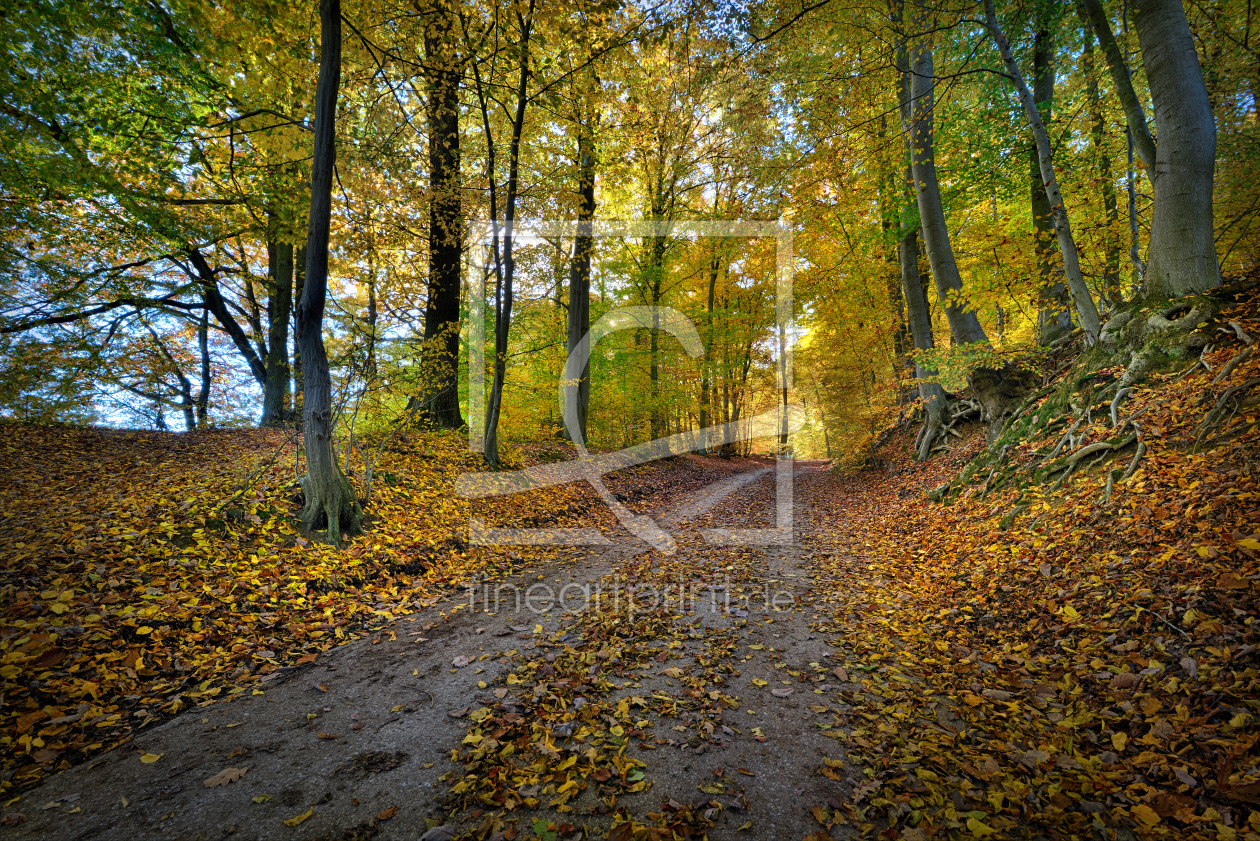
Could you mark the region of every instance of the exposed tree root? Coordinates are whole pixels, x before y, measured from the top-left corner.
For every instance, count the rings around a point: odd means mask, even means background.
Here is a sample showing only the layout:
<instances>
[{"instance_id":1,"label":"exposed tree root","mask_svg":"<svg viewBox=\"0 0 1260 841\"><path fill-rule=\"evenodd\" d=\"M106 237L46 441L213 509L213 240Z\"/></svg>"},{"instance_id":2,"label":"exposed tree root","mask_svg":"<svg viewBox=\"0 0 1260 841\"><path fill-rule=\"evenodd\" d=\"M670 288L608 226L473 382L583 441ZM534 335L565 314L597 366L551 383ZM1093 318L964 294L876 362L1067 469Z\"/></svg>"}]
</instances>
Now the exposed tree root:
<instances>
[{"instance_id":1,"label":"exposed tree root","mask_svg":"<svg viewBox=\"0 0 1260 841\"><path fill-rule=\"evenodd\" d=\"M1211 431L1221 424L1222 420L1227 424L1241 406L1241 396L1260 384L1260 377L1256 377L1231 387L1222 393L1211 410L1205 416L1198 429L1192 452L1197 453L1200 449L1203 441ZM1225 417L1228 409L1229 417Z\"/></svg>"}]
</instances>

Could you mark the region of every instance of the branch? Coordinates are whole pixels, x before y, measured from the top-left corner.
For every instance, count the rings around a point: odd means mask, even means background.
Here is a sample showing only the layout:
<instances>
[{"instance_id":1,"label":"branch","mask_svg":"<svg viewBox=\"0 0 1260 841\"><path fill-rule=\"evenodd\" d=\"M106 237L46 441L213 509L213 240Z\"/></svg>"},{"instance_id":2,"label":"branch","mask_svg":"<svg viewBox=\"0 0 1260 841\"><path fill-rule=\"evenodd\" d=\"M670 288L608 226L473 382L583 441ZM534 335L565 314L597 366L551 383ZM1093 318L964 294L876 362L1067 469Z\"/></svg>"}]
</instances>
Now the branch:
<instances>
[{"instance_id":1,"label":"branch","mask_svg":"<svg viewBox=\"0 0 1260 841\"><path fill-rule=\"evenodd\" d=\"M21 332L40 327L68 323L81 320L122 307L131 306L138 310L151 307L173 307L186 310L202 309L205 304L179 302L172 297L179 292L160 298L152 298L136 296L128 296L77 312L41 318L17 324L0 326L0 334L9 334Z\"/></svg>"}]
</instances>

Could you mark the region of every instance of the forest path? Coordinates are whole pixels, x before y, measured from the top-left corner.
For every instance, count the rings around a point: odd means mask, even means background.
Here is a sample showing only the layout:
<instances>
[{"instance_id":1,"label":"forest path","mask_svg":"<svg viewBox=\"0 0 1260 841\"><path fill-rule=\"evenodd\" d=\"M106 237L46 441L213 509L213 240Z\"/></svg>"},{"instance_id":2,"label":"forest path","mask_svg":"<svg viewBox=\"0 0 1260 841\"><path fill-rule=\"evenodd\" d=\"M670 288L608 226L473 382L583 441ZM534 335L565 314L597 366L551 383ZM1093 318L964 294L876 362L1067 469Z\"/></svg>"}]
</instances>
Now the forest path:
<instances>
[{"instance_id":1,"label":"forest path","mask_svg":"<svg viewBox=\"0 0 1260 841\"><path fill-rule=\"evenodd\" d=\"M765 528L774 524L775 476L768 467L735 474L695 492L647 500L648 511L679 540L679 553L666 558L630 537L609 547L562 550L558 562L478 592L471 609L466 595L403 618L376 638L336 648L309 665L277 674L257 691L186 713L138 736L131 743L51 778L21 797L27 821L2 833L7 838L114 839L415 839L453 819L462 838L594 837L643 835L656 826L707 832L709 838L801 838L820 829L809 809L830 800L836 807L850 784L838 741L826 737L839 702L828 640L812 630L810 561L815 528L808 499L830 481L820 463L796 463L795 542L788 547L716 547L701 540L700 528ZM623 655L601 656L590 683L553 705L572 680L532 685L515 675L550 678L575 654L581 668L603 644L590 636L601 633L581 604L598 584L604 599L635 598L641 610L604 624L622 634ZM451 801L448 791L464 774L451 751L475 749L497 720L543 734L541 751L472 771L469 795ZM549 799L566 774L544 767L549 757L592 755L592 744L623 768L620 777L585 773L562 802ZM525 805L496 819L469 797L505 795ZM240 779L210 788L204 782L228 768L248 769ZM574 609L541 609L549 592ZM519 766L532 775L523 786L507 775ZM531 602L508 604L527 588L538 596ZM829 779L820 774L824 756L834 757Z\"/></svg>"}]
</instances>

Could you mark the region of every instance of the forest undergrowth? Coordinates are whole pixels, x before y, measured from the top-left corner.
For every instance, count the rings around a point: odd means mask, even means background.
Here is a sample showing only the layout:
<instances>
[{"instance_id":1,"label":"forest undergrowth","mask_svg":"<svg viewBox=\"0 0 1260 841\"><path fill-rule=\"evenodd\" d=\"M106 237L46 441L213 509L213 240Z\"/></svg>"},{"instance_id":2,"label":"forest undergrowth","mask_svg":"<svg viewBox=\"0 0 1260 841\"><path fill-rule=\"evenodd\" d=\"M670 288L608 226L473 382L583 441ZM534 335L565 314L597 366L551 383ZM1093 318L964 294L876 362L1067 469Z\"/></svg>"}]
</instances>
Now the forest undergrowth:
<instances>
[{"instance_id":1,"label":"forest undergrowth","mask_svg":"<svg viewBox=\"0 0 1260 841\"><path fill-rule=\"evenodd\" d=\"M841 693L851 706L834 717L840 739L865 774L849 798L814 810L825 828L847 823L880 838L988 837L1114 838L1117 828L1144 838L1260 838L1260 662L1256 657L1260 556L1257 461L1260 457L1260 359L1250 351L1260 330L1253 299L1220 313L1199 361L1185 360L1182 373L1156 374L1116 398L1122 368L1064 371L1023 410L1034 433L986 444L978 431L926 466L910 462L911 432L892 437L878 454L883 466L844 477L819 505L829 511L831 528L816 537L820 568L834 583L815 592L833 610L819 628L835 633L853 689Z\"/></svg>"}]
</instances>

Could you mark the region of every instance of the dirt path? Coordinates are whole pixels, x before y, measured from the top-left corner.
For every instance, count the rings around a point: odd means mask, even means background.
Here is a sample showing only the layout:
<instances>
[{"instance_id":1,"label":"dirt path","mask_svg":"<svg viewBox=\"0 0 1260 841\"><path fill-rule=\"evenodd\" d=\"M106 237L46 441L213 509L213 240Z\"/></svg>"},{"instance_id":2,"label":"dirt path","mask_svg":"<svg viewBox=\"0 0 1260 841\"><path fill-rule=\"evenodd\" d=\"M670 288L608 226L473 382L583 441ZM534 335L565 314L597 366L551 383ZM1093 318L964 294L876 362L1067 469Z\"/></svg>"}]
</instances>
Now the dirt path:
<instances>
[{"instance_id":1,"label":"dirt path","mask_svg":"<svg viewBox=\"0 0 1260 841\"><path fill-rule=\"evenodd\" d=\"M632 819L631 827L683 825L710 838L799 838L821 829L810 808L840 801L852 782L838 740L829 737L838 703L833 644L812 628L810 495L828 480L816 463L797 465L794 545L764 548L710 546L699 537L702 527L769 527L774 513L774 472L768 468L736 474L681 498L649 501L652 515L679 539L679 554L666 559L637 542L569 552L556 564L467 599L449 601L400 620L378 638L337 648L313 663L263 682L258 690L194 710L140 735L130 744L52 778L20 799L26 822L0 833L9 838L218 839L222 838L417 839L433 826L450 823L473 838L604 837L615 824ZM477 724L504 721L543 733L534 787L507 782L505 769L529 771L522 755L490 771ZM581 606L596 586L649 608L626 615L645 629L613 651ZM588 756L596 769L596 746L622 771L620 781L597 771L556 805L548 758ZM548 678L573 658L590 666L591 684L564 695L573 680L523 684L517 674ZM468 768L485 805L447 794ZM207 782L226 769L248 769L241 778L210 788ZM544 605L546 592L566 597L562 605ZM535 611L512 599L533 592ZM454 749L464 752L465 769L451 761ZM666 591L648 603L648 586ZM504 794L518 809L503 813ZM824 778L824 755L835 764ZM485 786L494 777L497 802Z\"/></svg>"}]
</instances>

